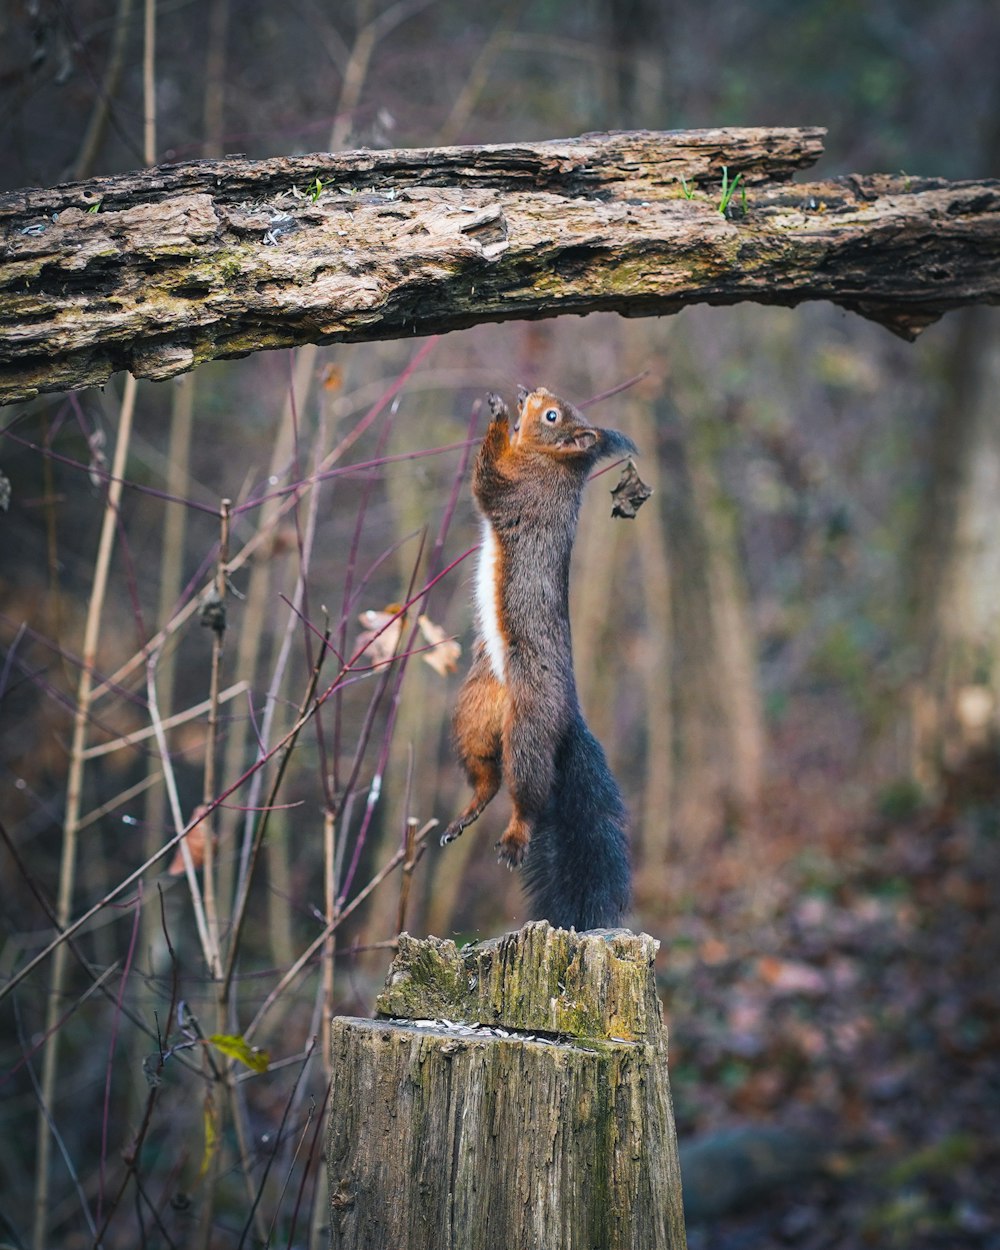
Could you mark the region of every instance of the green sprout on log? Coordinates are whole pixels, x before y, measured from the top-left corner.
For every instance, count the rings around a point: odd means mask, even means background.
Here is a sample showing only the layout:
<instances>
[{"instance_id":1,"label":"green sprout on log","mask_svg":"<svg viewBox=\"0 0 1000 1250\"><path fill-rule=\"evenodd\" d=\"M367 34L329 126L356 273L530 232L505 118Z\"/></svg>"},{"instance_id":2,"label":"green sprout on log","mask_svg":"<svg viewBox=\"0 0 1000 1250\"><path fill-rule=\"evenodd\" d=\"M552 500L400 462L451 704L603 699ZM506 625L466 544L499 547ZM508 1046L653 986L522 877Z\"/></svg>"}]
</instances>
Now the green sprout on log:
<instances>
[{"instance_id":1,"label":"green sprout on log","mask_svg":"<svg viewBox=\"0 0 1000 1250\"><path fill-rule=\"evenodd\" d=\"M718 207L718 211L725 216L733 196L743 175L739 173L730 181L727 166L722 166L722 193ZM745 187L743 204L744 212L746 207L745 198Z\"/></svg>"}]
</instances>

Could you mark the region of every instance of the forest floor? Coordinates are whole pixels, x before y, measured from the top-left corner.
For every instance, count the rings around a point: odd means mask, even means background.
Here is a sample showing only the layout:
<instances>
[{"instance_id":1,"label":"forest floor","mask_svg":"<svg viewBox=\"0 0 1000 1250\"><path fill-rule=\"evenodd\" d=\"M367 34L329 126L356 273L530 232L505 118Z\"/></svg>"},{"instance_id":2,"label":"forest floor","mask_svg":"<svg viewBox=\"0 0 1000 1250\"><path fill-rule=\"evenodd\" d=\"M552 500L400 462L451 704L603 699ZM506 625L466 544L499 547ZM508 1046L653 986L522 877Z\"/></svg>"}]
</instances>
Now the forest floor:
<instances>
[{"instance_id":1,"label":"forest floor","mask_svg":"<svg viewBox=\"0 0 1000 1250\"><path fill-rule=\"evenodd\" d=\"M691 1250L766 1250L770 1247L836 1250L869 1246L915 1250L1000 1249L1000 804L881 815L858 835L784 859L766 896L739 883L727 844L705 865L699 903L667 923L661 985L670 1031L671 1067Z\"/></svg>"}]
</instances>

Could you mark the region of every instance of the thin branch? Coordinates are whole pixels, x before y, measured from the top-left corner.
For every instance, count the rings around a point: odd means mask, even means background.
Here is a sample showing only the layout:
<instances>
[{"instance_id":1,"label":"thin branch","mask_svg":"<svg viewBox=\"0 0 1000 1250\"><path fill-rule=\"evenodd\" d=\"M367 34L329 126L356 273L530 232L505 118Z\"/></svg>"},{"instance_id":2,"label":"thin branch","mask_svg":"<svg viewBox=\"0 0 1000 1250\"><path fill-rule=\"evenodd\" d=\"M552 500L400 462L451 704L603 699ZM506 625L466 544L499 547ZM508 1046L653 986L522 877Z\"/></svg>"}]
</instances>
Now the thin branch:
<instances>
[{"instance_id":1,"label":"thin branch","mask_svg":"<svg viewBox=\"0 0 1000 1250\"><path fill-rule=\"evenodd\" d=\"M253 1223L266 1182L279 1148L290 1108L300 1081L316 1043L315 1037L310 1045L301 1069L296 1079L290 1096L286 1103L275 1139L273 1148L269 1155L261 1178L256 1196L245 1224L238 1245L238 1250L242 1250Z\"/></svg>"},{"instance_id":2,"label":"thin branch","mask_svg":"<svg viewBox=\"0 0 1000 1250\"><path fill-rule=\"evenodd\" d=\"M29 1060L25 1065L34 1095L38 1103L39 1112L45 1123L47 1131L55 1141L76 1193L85 1220L92 1233L96 1233L96 1227L84 1189L63 1136L59 1131L51 1112L51 1105L44 1100L42 1087ZM15 1000L15 1015L18 1039L23 1052L26 1046L19 1009Z\"/></svg>"},{"instance_id":3,"label":"thin branch","mask_svg":"<svg viewBox=\"0 0 1000 1250\"><path fill-rule=\"evenodd\" d=\"M108 121L114 114L113 99L119 83L124 62L125 47L133 0L118 0L111 47L103 78L98 87L95 101L74 167L73 177L77 180L87 177L93 166L102 142ZM115 118L115 129L123 135L123 129ZM129 136L124 136L131 148L132 144Z\"/></svg>"},{"instance_id":4,"label":"thin branch","mask_svg":"<svg viewBox=\"0 0 1000 1250\"><path fill-rule=\"evenodd\" d=\"M35 1039L30 1048L22 1044L22 1058L0 1077L0 1086L4 1085L19 1071L30 1062L31 1057L43 1048L49 1040L95 993L106 990L106 983L120 969L117 961L104 970L82 994L58 1018L52 1030Z\"/></svg>"},{"instance_id":5,"label":"thin branch","mask_svg":"<svg viewBox=\"0 0 1000 1250\"><path fill-rule=\"evenodd\" d=\"M156 106L155 73L156 0L144 0L144 37L142 71L143 77L143 144L144 162L148 167L156 164L156 131L157 121Z\"/></svg>"},{"instance_id":6,"label":"thin branch","mask_svg":"<svg viewBox=\"0 0 1000 1250\"><path fill-rule=\"evenodd\" d=\"M434 336L423 343L406 366L364 417L324 459L320 472L326 472L345 454L376 418L383 408L395 396L437 343L439 336ZM161 648L164 642L185 624L200 606L196 599L192 599L142 649L95 689L94 700L120 687L128 676L147 661L152 652ZM314 479L307 479L275 512L268 525L258 530L229 562L230 573L242 568L267 541L286 513L298 503L302 493L312 485ZM216 515L217 509L209 509Z\"/></svg>"},{"instance_id":7,"label":"thin branch","mask_svg":"<svg viewBox=\"0 0 1000 1250\"><path fill-rule=\"evenodd\" d=\"M102 615L105 603L122 486L111 483L106 497L84 632L82 662L77 693L71 745L56 914L59 925L65 930L69 918L76 877L79 823L82 806L86 737L93 694L93 681ZM49 1212L49 1128L44 1109L51 1105L58 1068L59 1034L55 1035L45 1053L41 1079L40 1109L37 1132L35 1210L32 1242L36 1250L44 1250ZM123 477L129 449L137 390L135 379L130 375L126 380L122 398L112 472L118 478ZM59 945L53 962L46 1021L46 1032L53 1025L65 984L67 948Z\"/></svg>"},{"instance_id":8,"label":"thin branch","mask_svg":"<svg viewBox=\"0 0 1000 1250\"><path fill-rule=\"evenodd\" d=\"M111 1092L114 1056L116 1050L125 992L135 953L142 911L142 894L141 885L136 900L132 931L112 1020L105 1074L105 1085L101 1127L101 1146L99 1159L97 1208L96 1221L101 1224L102 1220L105 1192L105 1174L111 1106Z\"/></svg>"},{"instance_id":9,"label":"thin branch","mask_svg":"<svg viewBox=\"0 0 1000 1250\"><path fill-rule=\"evenodd\" d=\"M175 775L162 722L159 717L155 677L157 652L147 660L147 701L160 755L168 797L189 890L203 957L212 976L217 979L221 970L218 947L214 945L214 937L209 928L195 866L187 838L183 836L203 820L207 820L214 805L199 810L189 823L183 817Z\"/></svg>"},{"instance_id":10,"label":"thin branch","mask_svg":"<svg viewBox=\"0 0 1000 1250\"><path fill-rule=\"evenodd\" d=\"M97 915L111 902L138 880L152 867L181 844L190 832L193 824L182 829L82 914L65 928L0 988L0 1003L6 997L59 947ZM338 677L315 701L283 738L277 742L267 755L256 763L214 799L209 810L220 805L243 785L256 769L263 766L282 751L287 743L293 738L332 694L337 685ZM469 549L450 563L442 572L428 582L413 599L417 600L477 550L477 546ZM390 618L379 633L390 627L398 617L408 611L412 604L405 604L397 615ZM352 663L363 653L363 649L352 658ZM352 910L357 900L350 905Z\"/></svg>"},{"instance_id":11,"label":"thin branch","mask_svg":"<svg viewBox=\"0 0 1000 1250\"><path fill-rule=\"evenodd\" d=\"M223 1004L228 1002L235 966L240 947L240 939L247 912L250 888L256 864L267 828L269 812L276 799L290 757L300 731L309 718L310 710L315 707L315 697L321 671L328 649L324 646L319 649L307 689L296 719L296 724L284 740L277 769L262 813L256 825L250 848L246 871L241 880L231 927L228 952L219 990L219 1001Z\"/></svg>"},{"instance_id":12,"label":"thin branch","mask_svg":"<svg viewBox=\"0 0 1000 1250\"><path fill-rule=\"evenodd\" d=\"M307 1160L298 1189L295 1206L293 1210L286 1250L292 1250L296 1226L309 1174L313 1161L318 1155L318 1137L321 1129L326 1123L325 1111L328 1103L331 1089L331 1081L327 1080L323 1101L317 1120Z\"/></svg>"},{"instance_id":13,"label":"thin branch","mask_svg":"<svg viewBox=\"0 0 1000 1250\"><path fill-rule=\"evenodd\" d=\"M209 613L207 605L203 606L203 623L208 623L212 631L212 643L208 727L205 746L203 778L203 807L208 807L216 792L216 765L222 660L226 631L226 597L228 589L228 562L232 500L223 498L220 509L220 536L215 583ZM220 942L219 922L216 898L215 841L217 830L217 816L215 812L205 818L203 833L203 878L206 922L213 951L218 951Z\"/></svg>"},{"instance_id":14,"label":"thin branch","mask_svg":"<svg viewBox=\"0 0 1000 1250\"><path fill-rule=\"evenodd\" d=\"M406 848L400 848L355 897L338 914L333 922L326 926L286 972L269 994L244 1032L244 1038L249 1040L275 1003L311 961L331 933L335 931L406 858ZM432 818L414 836L414 845L419 847L429 833L439 822Z\"/></svg>"},{"instance_id":15,"label":"thin branch","mask_svg":"<svg viewBox=\"0 0 1000 1250\"><path fill-rule=\"evenodd\" d=\"M35 880L21 856L17 846L2 821L0 821L0 836L27 886L48 917L56 933L60 932L55 911L48 899ZM71 934L67 932L66 937L69 948L83 970L93 982L93 989L99 990L109 1001L113 1001L110 990L105 984L110 975L117 970L117 962L99 973L83 953L80 947ZM156 1036L143 1018L126 1007L122 1007L124 1014L137 1029L154 1040ZM72 1012L76 1010L75 1006L60 1017L53 1032L57 1031ZM43 1034L36 1047L40 1049L47 1039L48 1034ZM8 1078L0 1078L0 1085Z\"/></svg>"},{"instance_id":16,"label":"thin branch","mask_svg":"<svg viewBox=\"0 0 1000 1250\"><path fill-rule=\"evenodd\" d=\"M162 780L162 772L151 772L134 785L119 793L81 818L78 827L78 832L87 828L132 799L143 793ZM123 817L122 820L131 823L136 823L132 817Z\"/></svg>"},{"instance_id":17,"label":"thin branch","mask_svg":"<svg viewBox=\"0 0 1000 1250\"><path fill-rule=\"evenodd\" d=\"M148 726L143 729L132 731L111 741L86 748L83 753L84 759L94 759L138 744L156 736L156 727ZM195 719L212 710L213 701L211 697L182 711L161 720L163 730L169 730ZM219 693L216 701L220 706L241 695L251 688L249 682L242 679Z\"/></svg>"},{"instance_id":18,"label":"thin branch","mask_svg":"<svg viewBox=\"0 0 1000 1250\"><path fill-rule=\"evenodd\" d=\"M138 1171L142 1147L152 1122L152 1115L160 1088L159 1079L165 1063L162 1045L160 1043L158 1065L154 1076L155 1080L148 1092L142 1120L129 1146L123 1153L125 1172L116 1194L110 1203L102 1225L95 1237L94 1250L98 1250L108 1227L121 1201L130 1180L134 1177L139 1197L145 1199ZM171 994L168 1010L165 1035L169 1036L179 996L179 979L176 955L167 929L162 889L158 889L160 909L160 923L171 962ZM167 1232L155 1207L147 1201L156 1222L168 1246L173 1247L174 1243Z\"/></svg>"},{"instance_id":19,"label":"thin branch","mask_svg":"<svg viewBox=\"0 0 1000 1250\"><path fill-rule=\"evenodd\" d=\"M275 1227L299 1154L304 1143L315 1115L315 1107L313 1103L309 1109L289 1165L286 1171L278 1197L274 1205L274 1211L267 1235L267 1244L271 1243L274 1235ZM307 1165L310 1157L307 1154Z\"/></svg>"}]
</instances>

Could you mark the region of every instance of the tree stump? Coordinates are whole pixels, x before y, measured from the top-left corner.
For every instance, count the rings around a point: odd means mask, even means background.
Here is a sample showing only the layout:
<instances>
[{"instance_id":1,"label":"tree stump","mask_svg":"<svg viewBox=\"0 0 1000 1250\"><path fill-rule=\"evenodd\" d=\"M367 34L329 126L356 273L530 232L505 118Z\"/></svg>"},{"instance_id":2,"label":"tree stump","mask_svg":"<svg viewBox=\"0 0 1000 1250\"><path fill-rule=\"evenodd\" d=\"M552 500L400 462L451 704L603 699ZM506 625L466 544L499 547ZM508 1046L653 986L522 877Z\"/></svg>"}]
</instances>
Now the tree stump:
<instances>
[{"instance_id":1,"label":"tree stump","mask_svg":"<svg viewBox=\"0 0 1000 1250\"><path fill-rule=\"evenodd\" d=\"M341 1250L626 1250L682 1250L685 1245L679 1167L667 1068L667 1039L654 982L655 939L624 930L564 931L539 921L497 940L456 949L455 943L434 938L418 941L404 934L372 1019L340 1018L335 1021L328 1154L331 1201L331 1246Z\"/></svg>"}]
</instances>

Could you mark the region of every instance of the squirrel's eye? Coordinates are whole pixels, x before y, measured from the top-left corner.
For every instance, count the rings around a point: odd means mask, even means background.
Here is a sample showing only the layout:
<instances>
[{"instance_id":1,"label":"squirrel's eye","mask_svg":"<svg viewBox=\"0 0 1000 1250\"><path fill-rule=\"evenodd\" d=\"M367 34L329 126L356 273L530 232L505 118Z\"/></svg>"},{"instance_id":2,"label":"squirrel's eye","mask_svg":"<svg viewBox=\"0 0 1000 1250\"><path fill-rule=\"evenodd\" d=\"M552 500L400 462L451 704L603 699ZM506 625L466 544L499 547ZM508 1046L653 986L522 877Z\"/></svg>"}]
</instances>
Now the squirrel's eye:
<instances>
[{"instance_id":1,"label":"squirrel's eye","mask_svg":"<svg viewBox=\"0 0 1000 1250\"><path fill-rule=\"evenodd\" d=\"M543 413L544 420L549 423L556 423L559 419L559 411L554 408L549 408Z\"/></svg>"}]
</instances>

